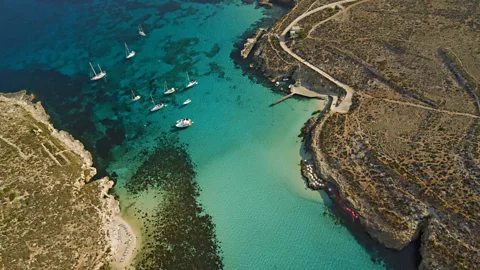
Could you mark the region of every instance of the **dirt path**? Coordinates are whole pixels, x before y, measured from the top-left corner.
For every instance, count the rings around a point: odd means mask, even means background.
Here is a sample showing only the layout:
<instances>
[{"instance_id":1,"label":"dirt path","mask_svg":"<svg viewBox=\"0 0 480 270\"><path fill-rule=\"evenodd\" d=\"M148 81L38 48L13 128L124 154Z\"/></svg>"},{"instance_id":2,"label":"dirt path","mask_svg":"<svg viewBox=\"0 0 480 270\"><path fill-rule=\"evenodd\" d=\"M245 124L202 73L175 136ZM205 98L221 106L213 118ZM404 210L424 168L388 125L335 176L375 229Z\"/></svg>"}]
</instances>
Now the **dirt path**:
<instances>
[{"instance_id":1,"label":"dirt path","mask_svg":"<svg viewBox=\"0 0 480 270\"><path fill-rule=\"evenodd\" d=\"M355 92L353 88L337 80L330 75L324 71L311 64L296 54L287 47L285 43L285 35L289 32L291 28L304 18L310 15L328 8L333 8L339 5L359 1L357 0L344 0L325 5L312 10L305 13L301 15L291 22L285 29L282 33L280 37L280 44L283 50L285 51L293 57L313 70L345 90L347 94L342 102L336 106L332 103L331 111L341 113L348 113L350 107L352 103L352 97L354 92ZM337 13L329 18L323 21L325 22L338 15Z\"/></svg>"},{"instance_id":2,"label":"dirt path","mask_svg":"<svg viewBox=\"0 0 480 270\"><path fill-rule=\"evenodd\" d=\"M341 103L337 105L338 97L333 96L334 99L330 108L331 112L344 113L348 113L352 102L352 97L355 90L351 87L337 80L324 71L310 63L292 51L285 45L285 36L293 26L306 17L328 8L332 8L347 3L357 2L350 6L322 21L316 24L312 30L318 27L318 26L335 18L344 12L359 4L369 1L369 0L344 0L331 3L306 12L299 16L288 25L282 33L280 37L280 44L283 50L296 59L305 65L345 90L347 94ZM480 118L479 116L473 114L457 112L439 109L434 108L418 104L394 100L382 98L378 98L387 102L401 105L414 107L426 110L434 111L451 115L455 115L476 118ZM361 96L367 98L377 98L363 93L357 93Z\"/></svg>"},{"instance_id":3,"label":"dirt path","mask_svg":"<svg viewBox=\"0 0 480 270\"><path fill-rule=\"evenodd\" d=\"M434 108L413 103L401 101L375 97L367 94L362 93L358 93L361 97L375 99L379 99L386 102L393 103L406 106L414 107L426 110L428 110L451 115L464 116L474 118L480 118L480 116L474 115L473 114L457 112L439 109Z\"/></svg>"}]
</instances>

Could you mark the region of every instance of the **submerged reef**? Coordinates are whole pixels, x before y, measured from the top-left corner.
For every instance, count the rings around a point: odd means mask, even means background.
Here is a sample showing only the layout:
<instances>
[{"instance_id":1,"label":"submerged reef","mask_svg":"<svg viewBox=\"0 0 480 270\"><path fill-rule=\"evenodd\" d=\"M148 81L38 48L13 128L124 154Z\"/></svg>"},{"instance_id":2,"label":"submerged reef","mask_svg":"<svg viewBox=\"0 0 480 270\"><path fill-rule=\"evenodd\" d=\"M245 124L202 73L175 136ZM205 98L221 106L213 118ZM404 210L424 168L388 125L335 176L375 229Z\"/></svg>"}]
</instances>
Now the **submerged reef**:
<instances>
[{"instance_id":1,"label":"submerged reef","mask_svg":"<svg viewBox=\"0 0 480 270\"><path fill-rule=\"evenodd\" d=\"M184 145L180 144L175 137L165 135L159 139L159 145L150 157L139 167L134 175L128 180L125 187L130 194L140 194L151 189L159 190L161 194L155 212L148 217L148 228L143 232L148 236L143 248L136 260L136 269L223 269L222 252L215 234L215 226L210 215L205 212L202 206L197 200L200 190L194 179L196 174L192 163Z\"/></svg>"}]
</instances>

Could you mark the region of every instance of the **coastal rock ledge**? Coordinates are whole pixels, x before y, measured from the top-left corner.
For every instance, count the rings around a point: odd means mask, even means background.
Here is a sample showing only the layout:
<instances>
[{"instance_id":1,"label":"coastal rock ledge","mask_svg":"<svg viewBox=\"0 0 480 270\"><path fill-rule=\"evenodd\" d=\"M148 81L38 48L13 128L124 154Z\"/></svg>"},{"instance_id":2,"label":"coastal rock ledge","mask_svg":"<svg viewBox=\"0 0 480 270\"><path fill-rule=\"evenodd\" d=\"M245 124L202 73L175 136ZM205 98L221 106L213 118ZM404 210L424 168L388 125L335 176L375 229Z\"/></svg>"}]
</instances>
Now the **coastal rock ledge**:
<instances>
[{"instance_id":1,"label":"coastal rock ledge","mask_svg":"<svg viewBox=\"0 0 480 270\"><path fill-rule=\"evenodd\" d=\"M276 79L293 74L310 90L329 95L341 102L348 98L337 88L350 89L352 100L347 110L332 110L311 121L309 131L303 131L306 147L313 159L302 162L303 173L315 189L319 179L333 183L339 190L338 196L353 208L359 220L370 235L389 248L401 249L417 238L421 240L421 269L480 269L480 70L478 45L480 24L472 18L480 18L480 7L471 1L447 1L383 0L355 1L297 0L294 8L267 31L259 41L253 59L253 65L267 76Z\"/></svg>"},{"instance_id":2,"label":"coastal rock ledge","mask_svg":"<svg viewBox=\"0 0 480 270\"><path fill-rule=\"evenodd\" d=\"M99 269L112 259L112 246L113 239L112 222L118 211L118 202L106 192L114 185L107 177L96 181L90 181L96 173L96 169L92 167L92 158L81 143L66 132L56 130L49 121L49 117L39 102L33 103L33 95L27 95L25 90L7 95L0 92L0 161L0 269Z\"/></svg>"}]
</instances>

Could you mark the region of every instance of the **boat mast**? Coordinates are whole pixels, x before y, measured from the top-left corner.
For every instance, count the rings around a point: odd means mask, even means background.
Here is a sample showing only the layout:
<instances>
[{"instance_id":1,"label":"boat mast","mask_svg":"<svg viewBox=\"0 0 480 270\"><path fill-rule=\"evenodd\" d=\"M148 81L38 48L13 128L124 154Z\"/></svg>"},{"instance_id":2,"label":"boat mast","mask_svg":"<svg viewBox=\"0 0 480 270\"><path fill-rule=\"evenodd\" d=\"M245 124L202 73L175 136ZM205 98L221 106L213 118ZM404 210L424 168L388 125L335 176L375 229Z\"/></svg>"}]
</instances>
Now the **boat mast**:
<instances>
[{"instance_id":1,"label":"boat mast","mask_svg":"<svg viewBox=\"0 0 480 270\"><path fill-rule=\"evenodd\" d=\"M128 56L129 52L130 54L128 47L126 43L124 43L125 45L126 52L126 56Z\"/></svg>"},{"instance_id":2,"label":"boat mast","mask_svg":"<svg viewBox=\"0 0 480 270\"><path fill-rule=\"evenodd\" d=\"M189 83L190 82L190 78L189 77L188 72L186 72L187 78L187 82Z\"/></svg>"},{"instance_id":3,"label":"boat mast","mask_svg":"<svg viewBox=\"0 0 480 270\"><path fill-rule=\"evenodd\" d=\"M132 89L131 91L132 99L135 97L134 91Z\"/></svg>"},{"instance_id":4,"label":"boat mast","mask_svg":"<svg viewBox=\"0 0 480 270\"><path fill-rule=\"evenodd\" d=\"M155 104L155 103L153 99L153 97L150 93L151 100L153 104L154 106Z\"/></svg>"},{"instance_id":5,"label":"boat mast","mask_svg":"<svg viewBox=\"0 0 480 270\"><path fill-rule=\"evenodd\" d=\"M89 63L90 65L92 70L95 75L96 77L97 75L90 61Z\"/></svg>"},{"instance_id":6,"label":"boat mast","mask_svg":"<svg viewBox=\"0 0 480 270\"><path fill-rule=\"evenodd\" d=\"M101 73L103 72L99 64L97 64Z\"/></svg>"}]
</instances>

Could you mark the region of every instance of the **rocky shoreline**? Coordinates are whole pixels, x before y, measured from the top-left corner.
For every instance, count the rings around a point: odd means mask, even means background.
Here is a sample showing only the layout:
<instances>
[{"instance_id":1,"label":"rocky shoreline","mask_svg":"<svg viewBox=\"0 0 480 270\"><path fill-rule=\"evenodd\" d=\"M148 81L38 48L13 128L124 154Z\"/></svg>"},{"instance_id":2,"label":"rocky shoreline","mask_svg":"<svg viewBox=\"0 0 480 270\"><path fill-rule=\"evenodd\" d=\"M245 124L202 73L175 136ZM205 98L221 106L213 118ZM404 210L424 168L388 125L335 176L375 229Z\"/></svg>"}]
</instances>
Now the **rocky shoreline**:
<instances>
[{"instance_id":1,"label":"rocky shoreline","mask_svg":"<svg viewBox=\"0 0 480 270\"><path fill-rule=\"evenodd\" d=\"M416 239L420 239L422 260L419 269L473 269L479 264L478 247L478 198L475 204L474 190L478 190L478 159L475 166L475 147L479 141L470 135L467 147L457 141L452 141L450 154L442 155L441 138L437 143L438 130L428 137L426 132L412 130L396 135L405 140L400 143L388 136L388 132L400 131L403 127L394 123L401 123L405 126L416 120L415 125L419 130L425 130L424 124L436 119L441 131L446 133L449 129L448 123L458 122L457 130L461 130L461 123L465 123L469 130L478 130L478 121L470 121L467 117L476 117L472 106L471 115L457 120L450 115L462 115L443 102L439 106L444 106L443 115L434 115L417 110L417 103L423 102L425 110L436 110L438 105L425 98L430 92L418 94L412 90L406 91L383 77L378 71L352 56L352 52L346 52L334 47L343 44L336 39L334 46L308 37L308 41L296 40L290 43L302 57L316 64L336 78L355 87L358 92L354 94L352 107L347 115L325 111L319 117L308 120L301 132L304 137L306 150L313 158L301 162L302 174L307 180L308 188L323 189L333 184L335 195L346 203L342 206L354 219L358 219L366 232L380 243L389 248L400 250ZM296 6L267 31L259 41L253 57L253 66L268 78L281 78L287 75L299 80L310 89L341 98L345 93L334 85L306 68L300 69L300 63L280 48L278 36L288 23L314 5L321 6L314 1L304 0L296 2ZM372 1L371 6L357 13L357 18L373 10L389 10L396 6L396 2L383 3ZM302 24L305 29L312 29L311 25L332 14L327 12ZM327 41L331 33L338 33L331 23L325 30L319 30ZM416 141L421 139L427 147L418 152L402 150L416 148ZM377 57L373 65L378 69L384 67L386 59ZM471 159L464 165L453 162L462 157ZM413 154L428 161L414 160L404 164ZM351 129L347 137L346 124L348 120L357 129ZM314 42L321 44L315 56L310 47L319 45ZM454 69L455 79L460 73L452 63L448 69ZM462 184L472 187L457 193L453 187L463 190ZM404 57L404 51L395 51L388 46L387 49ZM473 89L474 81L467 81L467 89ZM450 136L461 138L462 134L450 132ZM451 174L450 180L435 181ZM465 98L477 96L471 90ZM424 86L418 86L416 91L426 91ZM438 166L434 163L443 158L447 158ZM351 31L346 33L346 40L350 40ZM378 116L374 108L384 111ZM447 56L451 62L457 56ZM390 103L380 104L387 98ZM404 144L411 139L413 145ZM452 163L450 170L445 163ZM390 55L389 63L395 63ZM379 48L377 54L385 53ZM376 129L385 130L378 134ZM426 82L432 78L423 78ZM406 59L399 59L399 64ZM332 194L329 187L327 193ZM398 118L405 115L406 119Z\"/></svg>"},{"instance_id":2,"label":"rocky shoreline","mask_svg":"<svg viewBox=\"0 0 480 270\"><path fill-rule=\"evenodd\" d=\"M2 243L0 250L0 263L7 269L23 268L60 269L99 269L113 260L113 250L112 245L114 241L113 222L119 212L118 202L108 192L115 184L106 177L92 181L96 173L90 153L84 149L83 144L64 131L57 131L50 122L49 117L40 102L33 103L34 96L26 94L26 90L15 93L0 94L0 104L3 108L2 118L10 123L0 133L2 141L12 146L1 149L2 154L10 159L11 163L2 168L7 174L0 174L0 190L3 194L6 190L14 191L18 196L0 200L3 212L0 224L17 227L0 236ZM25 245L29 247L23 255L15 254L13 244L21 248ZM11 219L6 214L9 209L15 209L15 218ZM33 233L30 224L37 224ZM14 162L17 159L24 159L23 163ZM28 177L24 178L20 176L27 172ZM18 148L19 156L13 150ZM33 199L36 203L31 206ZM24 219L22 223L17 222Z\"/></svg>"}]
</instances>

